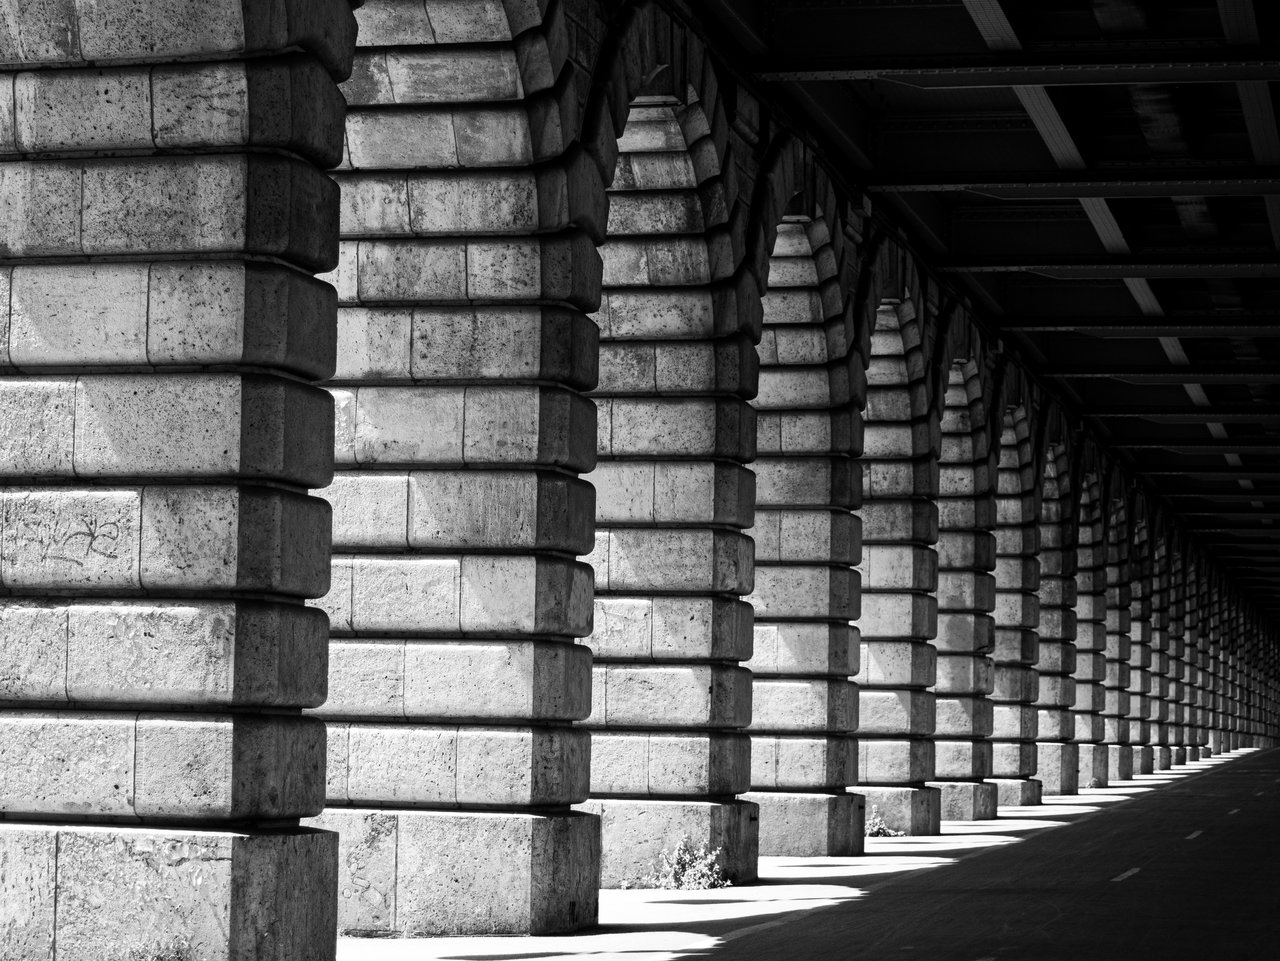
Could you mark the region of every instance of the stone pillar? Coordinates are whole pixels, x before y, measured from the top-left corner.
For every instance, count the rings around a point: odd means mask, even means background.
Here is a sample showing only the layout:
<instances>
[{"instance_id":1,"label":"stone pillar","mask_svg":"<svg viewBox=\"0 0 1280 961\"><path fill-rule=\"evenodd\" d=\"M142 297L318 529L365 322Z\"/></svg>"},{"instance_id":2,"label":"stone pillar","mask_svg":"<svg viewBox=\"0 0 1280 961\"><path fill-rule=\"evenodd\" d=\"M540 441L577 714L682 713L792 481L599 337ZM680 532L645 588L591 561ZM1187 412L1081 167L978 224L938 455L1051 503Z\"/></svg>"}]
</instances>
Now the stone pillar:
<instances>
[{"instance_id":1,"label":"stone pillar","mask_svg":"<svg viewBox=\"0 0 1280 961\"><path fill-rule=\"evenodd\" d=\"M1185 569L1182 554L1171 545L1169 563L1170 567L1167 642L1167 660L1165 674L1168 681L1167 695L1168 713L1168 741L1171 763L1175 765L1185 764L1187 760L1185 688L1186 664L1184 660L1187 610Z\"/></svg>"},{"instance_id":2,"label":"stone pillar","mask_svg":"<svg viewBox=\"0 0 1280 961\"><path fill-rule=\"evenodd\" d=\"M1078 784L1080 788L1108 786L1109 762L1105 746L1102 713L1105 703L1103 683L1106 677L1106 564L1099 504L1094 501L1080 508L1089 515L1080 521L1077 545L1076 600L1076 665L1073 675L1075 681L1074 714L1074 740L1078 749Z\"/></svg>"},{"instance_id":3,"label":"stone pillar","mask_svg":"<svg viewBox=\"0 0 1280 961\"><path fill-rule=\"evenodd\" d=\"M901 328L913 319L911 304L883 305L878 311L869 367L862 476L863 502L860 512L863 528L860 675L860 791L866 798L867 810L877 809L892 829L928 836L940 831L940 791L925 784L934 779L935 694L929 689L936 681L936 652L929 640L937 635L938 557L933 547L938 537L937 421L928 414L923 385L912 382Z\"/></svg>"},{"instance_id":4,"label":"stone pillar","mask_svg":"<svg viewBox=\"0 0 1280 961\"><path fill-rule=\"evenodd\" d=\"M1040 535L1036 487L1040 479L1035 476L1025 413L1013 408L1005 416L998 463L996 513L995 626L993 712L993 773L1001 805L1027 806L1040 803L1042 783L1033 777L1037 771L1038 700L1041 693L1036 665L1040 659L1039 627L1040 601ZM1048 657L1052 667L1061 663Z\"/></svg>"},{"instance_id":5,"label":"stone pillar","mask_svg":"<svg viewBox=\"0 0 1280 961\"><path fill-rule=\"evenodd\" d=\"M1129 672L1127 720L1133 773L1152 774L1154 769L1154 752L1151 745L1150 720L1152 713L1152 684L1150 672L1153 644L1151 563L1147 553L1150 549L1148 534L1134 548L1139 558L1135 560L1131 584L1130 613L1130 643L1128 661Z\"/></svg>"},{"instance_id":6,"label":"stone pillar","mask_svg":"<svg viewBox=\"0 0 1280 961\"><path fill-rule=\"evenodd\" d=\"M331 403L312 383L333 369L333 292L310 276L336 262L337 192L321 169L339 160L342 101L333 82L348 72L355 25L345 0L316 3L307 25L290 24L278 3L83 0L79 2L6 4L0 18L5 61L30 69L1 74L0 161L0 390L5 416L0 431L0 702L0 955L15 959L188 958L333 959L335 948L336 837L299 827L323 802L324 725L300 714L325 699L326 622L302 602L326 592L330 511L305 492L331 477Z\"/></svg>"},{"instance_id":7,"label":"stone pillar","mask_svg":"<svg viewBox=\"0 0 1280 961\"><path fill-rule=\"evenodd\" d=\"M1129 539L1133 528L1127 523L1117 523L1113 520L1107 541L1106 592L1106 628L1103 720L1104 742L1108 755L1108 780L1124 780L1132 778L1134 767L1129 731L1129 668L1132 589L1130 579Z\"/></svg>"},{"instance_id":8,"label":"stone pillar","mask_svg":"<svg viewBox=\"0 0 1280 961\"><path fill-rule=\"evenodd\" d=\"M1150 715L1149 740L1153 753L1153 771L1169 770L1173 762L1172 752L1170 686L1169 670L1171 657L1170 625L1172 620L1171 580L1167 541L1162 538L1155 548L1150 609L1150 637L1151 659L1148 671L1150 687Z\"/></svg>"},{"instance_id":9,"label":"stone pillar","mask_svg":"<svg viewBox=\"0 0 1280 961\"><path fill-rule=\"evenodd\" d=\"M1076 699L1076 605L1077 597L1075 529L1066 488L1069 468L1065 457L1054 453L1046 464L1039 528L1039 613L1037 665L1038 693L1035 703L1037 718L1036 769L1044 795L1074 795L1079 789L1079 748L1075 739L1075 716L1071 709Z\"/></svg>"},{"instance_id":10,"label":"stone pillar","mask_svg":"<svg viewBox=\"0 0 1280 961\"><path fill-rule=\"evenodd\" d=\"M585 808L603 816L603 886L613 888L645 876L664 849L674 850L684 836L722 851L721 864L735 884L755 880L758 848L758 807L738 796L750 788L751 673L741 665L752 653L752 608L741 598L753 589L753 544L743 531L754 523L755 477L745 466L755 455L756 419L747 399L756 393L760 303L756 281L716 254L729 247L724 224L711 221L716 205L705 211L698 190L704 184L710 198L720 187L701 160L717 156L702 109L654 99L634 104L622 136L610 196L608 241L603 248L605 293L600 311L599 465L591 477L597 492L595 627L589 642L597 658L593 679L591 803Z\"/></svg>"},{"instance_id":11,"label":"stone pillar","mask_svg":"<svg viewBox=\"0 0 1280 961\"><path fill-rule=\"evenodd\" d=\"M569 808L587 797L592 746L580 722L590 711L590 651L572 642L591 630L592 572L574 557L592 549L594 492L577 476L595 464L596 409L583 392L596 384L597 333L587 314L599 304L604 198L601 173L578 152L568 153L542 136L542 119L523 99L554 82L540 71L536 27L489 4L428 5L372 0L359 11L361 48L348 85L347 158L337 179L342 191L342 262L332 277L340 297L338 372L329 386L337 404L336 481L324 493L334 508L333 588L324 602L332 627L330 696L321 713L329 725L327 809L319 823L341 832L340 927L346 933L382 936L558 932L595 924L599 871L599 820Z\"/></svg>"},{"instance_id":12,"label":"stone pillar","mask_svg":"<svg viewBox=\"0 0 1280 961\"><path fill-rule=\"evenodd\" d=\"M746 666L754 673L751 754L752 792L745 797L760 806L760 854L784 856L849 856L863 851L862 797L846 790L857 781L857 689L849 678L858 671L859 636L850 623L859 613L858 563L861 551L861 524L853 510L862 494L854 446L860 446L861 408L865 402L865 363L844 344L843 299L835 277L820 277L819 264L835 259L825 223L804 217L785 220L778 229L769 268L769 292L765 295L757 408L756 512L751 535L755 543L754 652Z\"/></svg>"},{"instance_id":13,"label":"stone pillar","mask_svg":"<svg viewBox=\"0 0 1280 961\"><path fill-rule=\"evenodd\" d=\"M994 664L989 655L994 646L995 564L995 479L988 454L988 439L977 372L968 364L959 361L951 368L942 417L939 473L938 604L935 749L935 786L941 791L942 817L947 820L973 820L995 818L999 792L995 784L984 780L992 775L993 704ZM966 368L971 368L972 380L966 379Z\"/></svg>"}]
</instances>

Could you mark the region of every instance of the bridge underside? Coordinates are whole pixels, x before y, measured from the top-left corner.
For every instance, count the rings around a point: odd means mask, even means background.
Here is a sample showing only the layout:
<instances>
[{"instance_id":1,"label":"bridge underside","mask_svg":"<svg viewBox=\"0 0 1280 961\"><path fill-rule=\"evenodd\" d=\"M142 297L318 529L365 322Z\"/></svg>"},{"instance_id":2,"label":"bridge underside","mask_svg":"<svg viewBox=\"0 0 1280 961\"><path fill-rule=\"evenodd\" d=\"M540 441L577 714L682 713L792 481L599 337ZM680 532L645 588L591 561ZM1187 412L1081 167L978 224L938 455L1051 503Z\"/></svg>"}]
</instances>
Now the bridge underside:
<instances>
[{"instance_id":1,"label":"bridge underside","mask_svg":"<svg viewBox=\"0 0 1280 961\"><path fill-rule=\"evenodd\" d=\"M705 847L710 872L749 884L762 856L857 857L868 821L915 835L1234 750L1275 744L1280 683L1280 138L1271 85L1280 78L1280 13L1250 0L789 0L620 3L606 0L66 0L0 6L0 938L14 961L332 960L336 935L554 934L596 924L599 889L655 884L679 847Z\"/></svg>"}]
</instances>

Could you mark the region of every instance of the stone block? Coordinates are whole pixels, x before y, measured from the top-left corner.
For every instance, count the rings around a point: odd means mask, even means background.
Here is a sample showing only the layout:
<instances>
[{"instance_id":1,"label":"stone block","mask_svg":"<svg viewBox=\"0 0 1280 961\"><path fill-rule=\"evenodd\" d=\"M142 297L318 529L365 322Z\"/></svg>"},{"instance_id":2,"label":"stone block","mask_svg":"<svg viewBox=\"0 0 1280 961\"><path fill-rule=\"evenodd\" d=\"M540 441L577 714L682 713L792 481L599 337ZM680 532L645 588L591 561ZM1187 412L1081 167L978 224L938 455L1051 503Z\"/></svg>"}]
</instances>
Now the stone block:
<instances>
[{"instance_id":1,"label":"stone block","mask_svg":"<svg viewBox=\"0 0 1280 961\"><path fill-rule=\"evenodd\" d=\"M906 541L928 544L935 542L939 534L937 504L930 500L903 499L899 500L883 500L864 503L859 510L864 540L868 542L885 542Z\"/></svg>"},{"instance_id":2,"label":"stone block","mask_svg":"<svg viewBox=\"0 0 1280 961\"><path fill-rule=\"evenodd\" d=\"M992 770L993 744L986 740L955 740L935 738L935 777L939 779L975 780L991 776Z\"/></svg>"},{"instance_id":3,"label":"stone block","mask_svg":"<svg viewBox=\"0 0 1280 961\"><path fill-rule=\"evenodd\" d=\"M1113 780L1129 780L1133 778L1135 771L1133 748L1128 745L1120 744L1108 744L1102 746L1106 749L1109 777Z\"/></svg>"},{"instance_id":4,"label":"stone block","mask_svg":"<svg viewBox=\"0 0 1280 961\"><path fill-rule=\"evenodd\" d=\"M581 814L419 811L387 811L331 807L311 823L339 832L337 929L344 935L422 937L445 934L548 934L568 932L596 924L600 858L600 821Z\"/></svg>"},{"instance_id":5,"label":"stone block","mask_svg":"<svg viewBox=\"0 0 1280 961\"><path fill-rule=\"evenodd\" d=\"M996 785L998 793L998 806L1032 807L1040 805L1044 794L1042 781L1034 778L997 778L990 779Z\"/></svg>"},{"instance_id":6,"label":"stone block","mask_svg":"<svg viewBox=\"0 0 1280 961\"><path fill-rule=\"evenodd\" d=\"M1075 726L1074 716L1071 711L1062 706L1053 707L1037 707L1037 726L1038 730L1037 739L1044 741L1062 741L1069 740L1074 736Z\"/></svg>"},{"instance_id":7,"label":"stone block","mask_svg":"<svg viewBox=\"0 0 1280 961\"><path fill-rule=\"evenodd\" d=\"M305 830L245 833L121 827L57 827L11 824L0 825L0 890L4 895L0 929L9 957L58 961L91 961L114 954L151 958L180 955L229 961L250 956L264 961L332 957L335 950L337 835Z\"/></svg>"},{"instance_id":8,"label":"stone block","mask_svg":"<svg viewBox=\"0 0 1280 961\"><path fill-rule=\"evenodd\" d=\"M875 784L890 785L919 784L934 777L935 751L935 742L925 738L899 739L869 738L864 736L859 743L859 785Z\"/></svg>"},{"instance_id":9,"label":"stone block","mask_svg":"<svg viewBox=\"0 0 1280 961\"><path fill-rule=\"evenodd\" d=\"M854 784L858 778L859 744L853 737L839 736L767 735L753 734L751 738L751 786L758 790L775 791L804 791Z\"/></svg>"},{"instance_id":10,"label":"stone block","mask_svg":"<svg viewBox=\"0 0 1280 961\"><path fill-rule=\"evenodd\" d=\"M888 591L883 592L868 587L864 578L861 594L861 612L858 625L862 638L869 640L927 640L936 636L939 620L936 598L928 593Z\"/></svg>"},{"instance_id":11,"label":"stone block","mask_svg":"<svg viewBox=\"0 0 1280 961\"><path fill-rule=\"evenodd\" d=\"M759 806L759 850L761 856L782 857L848 857L862 854L864 847L863 807L861 795L846 793L833 794L781 793L754 791L743 796L743 800L754 803Z\"/></svg>"},{"instance_id":12,"label":"stone block","mask_svg":"<svg viewBox=\"0 0 1280 961\"><path fill-rule=\"evenodd\" d=\"M578 644L518 640L464 641L349 640L335 638L330 644L330 696L318 714L324 717L401 717L419 720L451 720L568 721L584 719L590 712L590 652Z\"/></svg>"},{"instance_id":13,"label":"stone block","mask_svg":"<svg viewBox=\"0 0 1280 961\"><path fill-rule=\"evenodd\" d=\"M1042 785L1043 793L1048 796L1071 795L1078 793L1080 767L1079 746L1072 743L1048 743L1042 742L1037 745L1037 777Z\"/></svg>"},{"instance_id":14,"label":"stone block","mask_svg":"<svg viewBox=\"0 0 1280 961\"><path fill-rule=\"evenodd\" d=\"M701 462L601 461L585 479L594 485L596 492L596 521L607 527L610 523L703 523L747 527L752 522L752 506L756 500L752 472L735 464Z\"/></svg>"},{"instance_id":15,"label":"stone block","mask_svg":"<svg viewBox=\"0 0 1280 961\"><path fill-rule=\"evenodd\" d=\"M959 652L977 654L989 653L993 650L995 642L995 621L989 614L969 612L947 612L940 610L937 616L937 633L935 645L940 651Z\"/></svg>"},{"instance_id":16,"label":"stone block","mask_svg":"<svg viewBox=\"0 0 1280 961\"><path fill-rule=\"evenodd\" d=\"M993 704L993 720L992 737L999 739L1033 741L1038 735L1039 726L1037 709L1027 704L1002 704L997 702Z\"/></svg>"},{"instance_id":17,"label":"stone block","mask_svg":"<svg viewBox=\"0 0 1280 961\"><path fill-rule=\"evenodd\" d=\"M1027 741L992 741L992 773L995 778L1012 779L1022 779L1036 774L1037 756L1036 743L1032 740Z\"/></svg>"},{"instance_id":18,"label":"stone block","mask_svg":"<svg viewBox=\"0 0 1280 961\"><path fill-rule=\"evenodd\" d=\"M1107 746L1099 743L1080 743L1076 745L1078 752L1078 784L1081 789L1091 787L1108 787L1110 772Z\"/></svg>"},{"instance_id":19,"label":"stone block","mask_svg":"<svg viewBox=\"0 0 1280 961\"><path fill-rule=\"evenodd\" d=\"M998 787L994 783L982 781L939 781L927 785L939 789L941 800L941 819L948 821L967 821L995 819L997 815L998 797Z\"/></svg>"},{"instance_id":20,"label":"stone block","mask_svg":"<svg viewBox=\"0 0 1280 961\"><path fill-rule=\"evenodd\" d=\"M346 749L329 747L330 784L346 785L344 793L328 799L329 803L398 806L430 805L435 807L565 805L587 797L590 762L590 742L588 732L571 728L483 728L427 725L351 723L338 743Z\"/></svg>"},{"instance_id":21,"label":"stone block","mask_svg":"<svg viewBox=\"0 0 1280 961\"><path fill-rule=\"evenodd\" d=\"M846 680L775 678L755 677L752 683L752 712L749 730L753 732L852 732L859 727L859 693L856 685Z\"/></svg>"},{"instance_id":22,"label":"stone block","mask_svg":"<svg viewBox=\"0 0 1280 961\"><path fill-rule=\"evenodd\" d=\"M860 646L857 628L849 625L836 624L758 622L753 627L753 649L751 658L744 665L756 676L836 675L849 676L857 674L860 664Z\"/></svg>"},{"instance_id":23,"label":"stone block","mask_svg":"<svg viewBox=\"0 0 1280 961\"><path fill-rule=\"evenodd\" d=\"M919 690L891 690L863 689L860 694L859 712L860 716L859 730L864 735L909 735L924 736L934 733L936 723L935 706L935 697L932 692Z\"/></svg>"},{"instance_id":24,"label":"stone block","mask_svg":"<svg viewBox=\"0 0 1280 961\"><path fill-rule=\"evenodd\" d=\"M86 706L108 704L153 705L181 704L208 707L253 707L316 706L324 700L327 635L321 613L293 606L250 602L172 601L75 603L10 601L0 605L0 701L75 702Z\"/></svg>"},{"instance_id":25,"label":"stone block","mask_svg":"<svg viewBox=\"0 0 1280 961\"><path fill-rule=\"evenodd\" d=\"M702 660L744 661L752 657L752 608L743 601L722 598L674 597L631 598L597 596L595 600L594 631L587 641L598 657L613 660L679 661Z\"/></svg>"},{"instance_id":26,"label":"stone block","mask_svg":"<svg viewBox=\"0 0 1280 961\"><path fill-rule=\"evenodd\" d=\"M1029 703L1034 703L1039 695L1040 676L1035 668L1016 666L1003 665L995 667L993 683L991 690L993 700Z\"/></svg>"},{"instance_id":27,"label":"stone block","mask_svg":"<svg viewBox=\"0 0 1280 961\"><path fill-rule=\"evenodd\" d=\"M726 802L679 800L626 800L605 799L588 801L577 810L600 815L604 851L601 866L601 887L612 888L643 877L651 871L663 850L673 850L686 834L695 845L705 842L710 849L722 848L721 865L734 885L750 883L757 877L759 814L756 804L743 801Z\"/></svg>"},{"instance_id":28,"label":"stone block","mask_svg":"<svg viewBox=\"0 0 1280 961\"><path fill-rule=\"evenodd\" d=\"M937 674L934 689L936 694L991 694L996 675L1005 668L995 668L991 659L963 654L958 655L940 651L937 657Z\"/></svg>"},{"instance_id":29,"label":"stone block","mask_svg":"<svg viewBox=\"0 0 1280 961\"><path fill-rule=\"evenodd\" d=\"M890 829L904 832L910 836L938 836L940 832L941 810L941 793L936 787L893 787L860 785L856 791L865 798L867 818L879 815Z\"/></svg>"},{"instance_id":30,"label":"stone block","mask_svg":"<svg viewBox=\"0 0 1280 961\"><path fill-rule=\"evenodd\" d=\"M709 664L688 664L655 666L624 664L597 664L593 670L593 710L588 724L607 727L744 728L751 720L752 684L750 672L738 667Z\"/></svg>"},{"instance_id":31,"label":"stone block","mask_svg":"<svg viewBox=\"0 0 1280 961\"><path fill-rule=\"evenodd\" d=\"M459 632L554 634L575 637L591 633L591 577L589 567L557 558L473 555L464 557L354 557L348 562L340 556L334 558L334 571L349 562L352 576L347 599L333 592L320 605L330 612L336 632L343 633L343 601L350 604L346 630L455 635ZM341 578L335 574L335 584L341 588Z\"/></svg>"},{"instance_id":32,"label":"stone block","mask_svg":"<svg viewBox=\"0 0 1280 961\"><path fill-rule=\"evenodd\" d=\"M938 737L973 738L990 737L993 726L993 704L984 697L940 695L935 698L936 732Z\"/></svg>"},{"instance_id":33,"label":"stone block","mask_svg":"<svg viewBox=\"0 0 1280 961\"><path fill-rule=\"evenodd\" d=\"M746 402L738 400L687 398L602 398L598 403L599 432L596 449L601 456L624 457L679 457L722 458L745 462L751 460L755 453L755 412Z\"/></svg>"},{"instance_id":34,"label":"stone block","mask_svg":"<svg viewBox=\"0 0 1280 961\"><path fill-rule=\"evenodd\" d=\"M845 567L793 566L778 566L768 564L755 566L754 590L749 599L754 606L757 618L796 620L855 620L859 613L858 573Z\"/></svg>"},{"instance_id":35,"label":"stone block","mask_svg":"<svg viewBox=\"0 0 1280 961\"><path fill-rule=\"evenodd\" d=\"M937 590L938 582L937 554L932 548L864 543L862 561L858 568L862 576L864 587L869 590L921 591L930 592Z\"/></svg>"},{"instance_id":36,"label":"stone block","mask_svg":"<svg viewBox=\"0 0 1280 961\"><path fill-rule=\"evenodd\" d=\"M626 732L594 731L591 737L591 796L727 796L741 793L751 786L751 742L745 735L724 732L700 733L670 732Z\"/></svg>"},{"instance_id":37,"label":"stone block","mask_svg":"<svg viewBox=\"0 0 1280 961\"><path fill-rule=\"evenodd\" d=\"M862 640L861 645L861 670L856 678L864 688L885 687L910 687L925 688L933 685L936 680L937 650L930 644L921 642L890 640Z\"/></svg>"},{"instance_id":38,"label":"stone block","mask_svg":"<svg viewBox=\"0 0 1280 961\"><path fill-rule=\"evenodd\" d=\"M738 532L720 530L624 528L598 531L596 553L591 557L596 569L596 586L603 591L636 591L655 590L685 592L709 591L740 594L749 593L753 584L753 561L751 540Z\"/></svg>"},{"instance_id":39,"label":"stone block","mask_svg":"<svg viewBox=\"0 0 1280 961\"><path fill-rule=\"evenodd\" d=\"M5 736L0 741L0 771L8 788L0 805L6 813L71 819L102 818L213 820L302 817L321 809L320 783L324 760L324 729L318 721L288 716L176 715L10 711L0 721Z\"/></svg>"}]
</instances>

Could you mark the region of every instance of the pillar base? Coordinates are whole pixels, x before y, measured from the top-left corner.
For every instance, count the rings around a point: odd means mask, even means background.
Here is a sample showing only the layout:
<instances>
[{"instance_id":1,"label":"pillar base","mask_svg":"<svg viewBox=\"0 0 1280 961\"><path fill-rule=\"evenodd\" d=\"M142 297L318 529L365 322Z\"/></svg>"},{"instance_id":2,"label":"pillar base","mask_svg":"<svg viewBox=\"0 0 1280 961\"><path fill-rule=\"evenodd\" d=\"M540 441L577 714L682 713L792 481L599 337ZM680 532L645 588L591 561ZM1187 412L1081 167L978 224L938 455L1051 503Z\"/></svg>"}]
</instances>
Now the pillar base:
<instances>
[{"instance_id":1,"label":"pillar base","mask_svg":"<svg viewBox=\"0 0 1280 961\"><path fill-rule=\"evenodd\" d=\"M764 856L805 857L846 857L861 854L864 846L863 799L860 795L804 793L751 792L741 796L743 800L755 803L759 808L759 855Z\"/></svg>"},{"instance_id":2,"label":"pillar base","mask_svg":"<svg viewBox=\"0 0 1280 961\"><path fill-rule=\"evenodd\" d=\"M1134 761L1134 750L1130 745L1106 744L1108 758L1109 774L1110 779L1119 780L1129 780L1133 778L1135 768Z\"/></svg>"},{"instance_id":3,"label":"pillar base","mask_svg":"<svg viewBox=\"0 0 1280 961\"><path fill-rule=\"evenodd\" d=\"M729 880L737 886L758 880L759 830L759 809L755 803L739 800L725 802L705 801L637 799L593 799L574 807L578 811L598 815L601 819L602 844L600 887L615 888L636 883L653 871L663 850L674 850L686 835L695 846L705 843L711 849L722 848L720 862Z\"/></svg>"},{"instance_id":4,"label":"pillar base","mask_svg":"<svg viewBox=\"0 0 1280 961\"><path fill-rule=\"evenodd\" d=\"M1171 748L1161 746L1154 749L1154 760L1153 762L1155 771L1161 771L1170 769L1173 764L1173 753Z\"/></svg>"},{"instance_id":5,"label":"pillar base","mask_svg":"<svg viewBox=\"0 0 1280 961\"><path fill-rule=\"evenodd\" d=\"M998 790L995 784L987 781L968 781L946 782L929 782L928 786L936 788L941 792L941 819L951 821L989 820L997 817L998 799Z\"/></svg>"},{"instance_id":6,"label":"pillar base","mask_svg":"<svg viewBox=\"0 0 1280 961\"><path fill-rule=\"evenodd\" d=\"M597 924L601 828L598 819L577 813L543 814L463 811L395 811L331 808L308 823L340 832L337 929L344 935L381 937L396 936L547 934L570 932Z\"/></svg>"},{"instance_id":7,"label":"pillar base","mask_svg":"<svg viewBox=\"0 0 1280 961\"><path fill-rule=\"evenodd\" d=\"M1188 760L1188 756L1187 749L1183 747L1176 747L1171 748L1172 762L1175 765L1185 765Z\"/></svg>"},{"instance_id":8,"label":"pillar base","mask_svg":"<svg viewBox=\"0 0 1280 961\"><path fill-rule=\"evenodd\" d=\"M1039 779L1031 778L1011 779L997 778L990 781L997 786L998 796L998 805L1003 806L1015 806L1020 807L1035 806L1041 804L1043 789L1042 783Z\"/></svg>"},{"instance_id":9,"label":"pillar base","mask_svg":"<svg viewBox=\"0 0 1280 961\"><path fill-rule=\"evenodd\" d=\"M6 894L0 922L7 958L71 961L102 958L253 958L262 961L332 961L336 952L335 879L338 839L328 832L301 830L273 833L113 827L60 827L0 823L0 873Z\"/></svg>"},{"instance_id":10,"label":"pillar base","mask_svg":"<svg viewBox=\"0 0 1280 961\"><path fill-rule=\"evenodd\" d=\"M1133 759L1133 770L1135 774L1153 774L1155 770L1155 749L1147 744L1142 746L1135 746L1131 748Z\"/></svg>"},{"instance_id":11,"label":"pillar base","mask_svg":"<svg viewBox=\"0 0 1280 961\"><path fill-rule=\"evenodd\" d=\"M941 811L941 792L935 787L886 786L882 787L859 785L857 791L865 797L867 817L875 809L890 829L904 832L911 836L936 836L940 834Z\"/></svg>"},{"instance_id":12,"label":"pillar base","mask_svg":"<svg viewBox=\"0 0 1280 961\"><path fill-rule=\"evenodd\" d=\"M1037 779L1042 783L1042 795L1047 796L1076 795L1079 790L1079 776L1080 770L1079 747L1076 743L1051 742L1042 742L1037 744Z\"/></svg>"},{"instance_id":13,"label":"pillar base","mask_svg":"<svg viewBox=\"0 0 1280 961\"><path fill-rule=\"evenodd\" d=\"M1079 759L1078 772L1079 789L1107 787L1109 782L1109 764L1107 746L1099 743L1083 743L1077 745Z\"/></svg>"}]
</instances>

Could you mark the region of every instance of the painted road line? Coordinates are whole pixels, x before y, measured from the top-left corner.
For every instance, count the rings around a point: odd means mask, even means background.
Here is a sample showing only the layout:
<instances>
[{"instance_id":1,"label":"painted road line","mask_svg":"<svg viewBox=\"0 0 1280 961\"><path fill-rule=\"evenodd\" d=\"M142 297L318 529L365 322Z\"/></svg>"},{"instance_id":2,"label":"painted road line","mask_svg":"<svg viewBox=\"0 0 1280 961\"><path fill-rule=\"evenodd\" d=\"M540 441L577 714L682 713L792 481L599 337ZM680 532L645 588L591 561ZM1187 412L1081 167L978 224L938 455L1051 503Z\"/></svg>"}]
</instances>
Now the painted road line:
<instances>
[{"instance_id":1,"label":"painted road line","mask_svg":"<svg viewBox=\"0 0 1280 961\"><path fill-rule=\"evenodd\" d=\"M1204 832L1201 830L1197 830L1185 837L1186 840L1190 840L1194 839L1202 834Z\"/></svg>"},{"instance_id":2,"label":"painted road line","mask_svg":"<svg viewBox=\"0 0 1280 961\"><path fill-rule=\"evenodd\" d=\"M1111 879L1114 882L1120 882L1138 873L1142 869L1138 868L1133 868Z\"/></svg>"}]
</instances>

